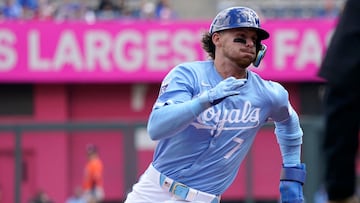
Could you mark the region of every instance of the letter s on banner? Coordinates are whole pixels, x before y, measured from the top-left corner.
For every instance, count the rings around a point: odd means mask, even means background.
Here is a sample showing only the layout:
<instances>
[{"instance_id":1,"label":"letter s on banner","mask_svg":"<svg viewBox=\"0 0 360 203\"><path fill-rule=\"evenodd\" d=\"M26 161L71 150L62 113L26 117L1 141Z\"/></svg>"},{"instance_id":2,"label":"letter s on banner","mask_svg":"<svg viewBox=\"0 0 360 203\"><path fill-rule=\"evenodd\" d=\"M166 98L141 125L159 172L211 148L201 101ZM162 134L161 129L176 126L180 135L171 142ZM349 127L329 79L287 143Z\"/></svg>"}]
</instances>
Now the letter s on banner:
<instances>
[{"instance_id":1,"label":"letter s on banner","mask_svg":"<svg viewBox=\"0 0 360 203\"><path fill-rule=\"evenodd\" d=\"M0 72L5 72L9 71L13 68L15 67L18 58L16 50L12 47L16 41L16 38L13 32L7 29L0 29Z\"/></svg>"}]
</instances>

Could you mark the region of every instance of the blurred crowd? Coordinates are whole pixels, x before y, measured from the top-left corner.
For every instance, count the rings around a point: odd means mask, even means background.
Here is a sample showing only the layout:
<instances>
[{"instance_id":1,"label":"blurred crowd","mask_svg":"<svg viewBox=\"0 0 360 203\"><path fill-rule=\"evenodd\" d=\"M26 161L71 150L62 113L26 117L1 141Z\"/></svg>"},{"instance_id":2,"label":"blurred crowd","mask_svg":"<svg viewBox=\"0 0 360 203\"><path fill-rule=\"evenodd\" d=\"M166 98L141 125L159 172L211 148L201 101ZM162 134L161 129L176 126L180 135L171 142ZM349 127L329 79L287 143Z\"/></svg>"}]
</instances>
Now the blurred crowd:
<instances>
[{"instance_id":1,"label":"blurred crowd","mask_svg":"<svg viewBox=\"0 0 360 203\"><path fill-rule=\"evenodd\" d=\"M259 0L218 0L217 10L221 10L227 7L242 5L250 7L256 10L259 14L259 15L268 19L296 19L300 18L304 19L309 18L337 18L342 11L345 0L321 0L317 1L307 0L298 1L288 0L269 0L265 1Z\"/></svg>"},{"instance_id":2,"label":"blurred crowd","mask_svg":"<svg viewBox=\"0 0 360 203\"><path fill-rule=\"evenodd\" d=\"M343 3L337 3L333 0L323 0L321 4L313 5L302 5L300 4L296 6L295 4L290 6L288 5L283 5L270 7L266 7L260 8L262 15L266 16L268 18L334 18L338 17L342 10Z\"/></svg>"},{"instance_id":3,"label":"blurred crowd","mask_svg":"<svg viewBox=\"0 0 360 203\"><path fill-rule=\"evenodd\" d=\"M90 22L98 20L135 19L147 19L166 20L179 18L178 13L182 12L170 3L175 1L168 0L0 0L0 19L13 20L19 19L24 20L55 20L59 21L72 20L84 20ZM299 5L291 3L289 7L286 3L270 4L266 6L268 4L261 4L257 6L250 7L259 7L258 9L263 16L269 18L294 18L329 17L337 17L341 10L341 6L335 3L335 0L324 0L320 7ZM237 4L237 1L224 1L219 0L217 3L217 8L228 7L233 3Z\"/></svg>"},{"instance_id":4,"label":"blurred crowd","mask_svg":"<svg viewBox=\"0 0 360 203\"><path fill-rule=\"evenodd\" d=\"M149 1L145 0L139 1L135 7L131 5L128 0L51 0L4 0L0 5L0 19L13 20L54 20L58 21L75 20L84 20L90 22L97 20L105 20L124 19L128 18L135 19L172 19L176 18L176 13L171 7L169 0L165 0Z\"/></svg>"}]
</instances>

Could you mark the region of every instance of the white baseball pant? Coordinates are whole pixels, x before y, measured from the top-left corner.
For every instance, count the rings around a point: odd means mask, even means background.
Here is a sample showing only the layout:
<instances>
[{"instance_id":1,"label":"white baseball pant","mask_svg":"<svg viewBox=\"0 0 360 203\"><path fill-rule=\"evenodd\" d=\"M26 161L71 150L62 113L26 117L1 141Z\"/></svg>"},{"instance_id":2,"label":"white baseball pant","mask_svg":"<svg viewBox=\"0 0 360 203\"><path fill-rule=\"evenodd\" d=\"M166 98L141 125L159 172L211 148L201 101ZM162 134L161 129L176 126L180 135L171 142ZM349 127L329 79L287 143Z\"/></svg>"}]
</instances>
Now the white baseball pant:
<instances>
[{"instance_id":1,"label":"white baseball pant","mask_svg":"<svg viewBox=\"0 0 360 203\"><path fill-rule=\"evenodd\" d=\"M131 192L127 196L127 198L124 203L177 203L181 202L202 203L220 203L220 198L214 195L202 192L185 186L176 182L171 179L164 176L159 172L151 164L148 168L140 178L138 182L134 185ZM186 187L187 192L186 198L181 198L175 194L174 186L178 185L180 189ZM161 177L165 177L164 182L161 181Z\"/></svg>"}]
</instances>

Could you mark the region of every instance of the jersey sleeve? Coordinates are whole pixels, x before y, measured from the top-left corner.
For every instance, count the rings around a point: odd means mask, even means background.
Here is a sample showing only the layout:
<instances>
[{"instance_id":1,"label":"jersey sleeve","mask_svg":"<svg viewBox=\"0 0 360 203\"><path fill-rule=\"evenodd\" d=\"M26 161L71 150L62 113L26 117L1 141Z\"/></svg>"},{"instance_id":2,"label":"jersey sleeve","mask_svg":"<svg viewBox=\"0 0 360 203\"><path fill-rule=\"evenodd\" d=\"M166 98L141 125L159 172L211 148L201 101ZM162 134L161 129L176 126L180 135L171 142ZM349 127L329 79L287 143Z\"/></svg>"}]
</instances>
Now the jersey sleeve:
<instances>
[{"instance_id":1,"label":"jersey sleeve","mask_svg":"<svg viewBox=\"0 0 360 203\"><path fill-rule=\"evenodd\" d=\"M177 66L168 73L162 82L160 88L159 95L155 103L153 108L155 109L169 104L180 103L190 100L193 97L195 84L194 74L191 69L181 65Z\"/></svg>"},{"instance_id":2,"label":"jersey sleeve","mask_svg":"<svg viewBox=\"0 0 360 203\"><path fill-rule=\"evenodd\" d=\"M271 94L270 97L272 105L271 115L270 116L273 121L279 122L287 119L290 115L290 104L287 90L280 84L279 83L270 81L269 85Z\"/></svg>"},{"instance_id":3,"label":"jersey sleeve","mask_svg":"<svg viewBox=\"0 0 360 203\"><path fill-rule=\"evenodd\" d=\"M170 137L185 129L207 106L201 103L200 97L196 97L198 92L195 80L195 73L189 68L181 66L177 66L165 77L160 89L159 96L155 103L152 111L148 120L147 129L151 139L154 140L158 140Z\"/></svg>"}]
</instances>

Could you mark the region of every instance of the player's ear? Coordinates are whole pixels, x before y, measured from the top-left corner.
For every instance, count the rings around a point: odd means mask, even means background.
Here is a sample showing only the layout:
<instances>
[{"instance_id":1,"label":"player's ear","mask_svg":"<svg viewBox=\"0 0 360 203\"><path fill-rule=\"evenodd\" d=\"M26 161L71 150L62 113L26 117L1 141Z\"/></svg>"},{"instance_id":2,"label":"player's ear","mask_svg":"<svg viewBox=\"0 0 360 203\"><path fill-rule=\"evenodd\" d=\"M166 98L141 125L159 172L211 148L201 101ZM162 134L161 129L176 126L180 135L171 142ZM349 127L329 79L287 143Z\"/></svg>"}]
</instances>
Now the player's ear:
<instances>
[{"instance_id":1,"label":"player's ear","mask_svg":"<svg viewBox=\"0 0 360 203\"><path fill-rule=\"evenodd\" d=\"M253 61L253 65L256 67L258 67L261 61L265 55L267 48L267 46L263 44L260 44L259 47L255 60Z\"/></svg>"}]
</instances>

